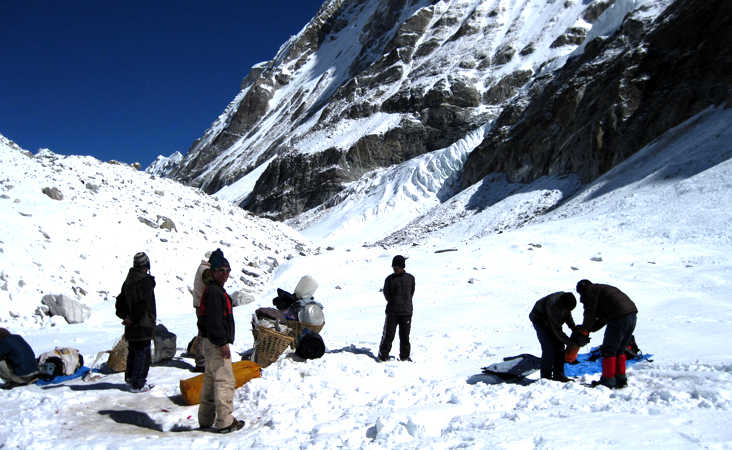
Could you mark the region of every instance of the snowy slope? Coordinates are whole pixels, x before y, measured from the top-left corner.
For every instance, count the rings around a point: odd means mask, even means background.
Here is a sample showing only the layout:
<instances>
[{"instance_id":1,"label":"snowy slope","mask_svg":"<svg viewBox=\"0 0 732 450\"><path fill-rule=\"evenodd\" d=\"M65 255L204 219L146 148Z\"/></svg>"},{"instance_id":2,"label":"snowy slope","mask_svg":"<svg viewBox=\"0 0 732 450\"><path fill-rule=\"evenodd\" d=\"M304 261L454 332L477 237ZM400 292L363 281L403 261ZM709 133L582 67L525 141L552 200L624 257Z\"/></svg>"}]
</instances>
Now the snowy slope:
<instances>
[{"instance_id":1,"label":"snowy slope","mask_svg":"<svg viewBox=\"0 0 732 450\"><path fill-rule=\"evenodd\" d=\"M6 321L12 317L21 323L56 324L58 317L49 319L36 311L44 294L64 294L92 307L113 299L118 292L135 252L144 251L149 255L163 310L173 310L189 302L192 278L184 276L209 251L221 247L227 256L238 260L260 278L239 273L232 277L232 291L242 290L258 294L269 275L276 266L294 255L308 251L310 242L283 224L257 218L226 202L217 202L193 188L183 188L179 183L140 172L128 165L103 163L91 157L61 156L45 150L34 156L16 149L5 137L0 137L0 155L3 167L0 206L4 218L0 259L1 265L0 320ZM63 194L63 200L55 200L42 193L43 188L56 188ZM158 228L165 217L173 221L175 231ZM174 259L166 256L172 251L176 253Z\"/></svg>"},{"instance_id":2,"label":"snowy slope","mask_svg":"<svg viewBox=\"0 0 732 450\"><path fill-rule=\"evenodd\" d=\"M10 275L0 303L8 311L21 301L38 302L37 286L72 287L71 277L88 292L107 289L111 300L90 302L93 316L85 324L2 315L3 326L24 336L38 353L60 345L78 347L89 362L122 333L111 299L122 281L132 253L150 249L161 321L177 334L182 348L196 332L187 288L201 253L224 242L237 243L224 249L236 270L277 250L282 257L254 303L236 308L235 360L252 350L249 317L256 307L270 306L277 287L292 291L302 275L311 274L321 285L314 297L325 305L326 323L322 333L329 350L321 360L298 361L289 353L235 393L235 415L248 423L242 431L224 436L196 430L197 407L182 405L177 382L190 376L191 359L179 358L172 365L152 367L149 380L157 386L147 394L127 393L122 373L89 382L77 380L47 387L33 386L0 392L0 446L8 448L177 448L348 449L699 448L723 449L732 447L732 348L729 292L732 269L731 191L732 164L729 146L732 110L711 109L671 131L591 185L579 186L572 179L546 180L535 186L502 185L503 198L480 186L453 206L431 209L435 223L409 239L394 239L389 248L360 246L360 224L348 221L364 212L342 208L334 231L342 242L335 250L300 256L297 235L280 225L253 219L180 185L155 179L124 166L108 166L87 158L24 155L4 141L1 168L4 225L0 230L2 271ZM640 362L629 369L630 387L617 391L585 386L598 375L587 375L568 385L544 380L526 386L488 383L479 369L509 356L541 352L527 315L536 300L553 291L571 291L581 278L618 286L636 302L640 311L635 335L642 350L653 355L653 362ZM380 289L397 252L408 256L407 269L417 280L412 335L412 363L376 363L385 305ZM141 214L153 218L161 211L177 222L179 234L149 230L136 219ZM47 199L39 190L53 181L66 194L62 202ZM83 190L91 176L102 187L97 197ZM406 201L398 201L393 209L412 208ZM592 335L592 346L601 343L601 335ZM243 284L232 279L230 292ZM17 289L21 276L28 285Z\"/></svg>"}]
</instances>

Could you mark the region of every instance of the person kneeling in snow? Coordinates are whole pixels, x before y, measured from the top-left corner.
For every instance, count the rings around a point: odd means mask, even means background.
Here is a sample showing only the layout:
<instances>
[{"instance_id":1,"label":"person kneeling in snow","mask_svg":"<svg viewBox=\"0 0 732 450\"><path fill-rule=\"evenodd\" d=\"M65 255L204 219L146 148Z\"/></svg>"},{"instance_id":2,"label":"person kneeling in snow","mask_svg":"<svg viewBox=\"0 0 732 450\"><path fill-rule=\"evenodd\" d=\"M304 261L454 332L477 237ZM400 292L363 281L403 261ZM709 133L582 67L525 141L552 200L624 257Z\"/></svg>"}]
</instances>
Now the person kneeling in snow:
<instances>
[{"instance_id":1,"label":"person kneeling in snow","mask_svg":"<svg viewBox=\"0 0 732 450\"><path fill-rule=\"evenodd\" d=\"M565 345L569 346L575 343L562 331L562 326L566 323L572 331L576 327L571 314L577 303L574 294L560 291L549 295L537 301L532 310L529 317L536 331L542 350L540 372L541 378L564 382L571 381L565 375L564 371L565 355Z\"/></svg>"},{"instance_id":2,"label":"person kneeling in snow","mask_svg":"<svg viewBox=\"0 0 732 450\"><path fill-rule=\"evenodd\" d=\"M149 273L150 263L148 256L143 252L139 252L134 256L133 267L129 269L128 275L116 300L116 316L123 319L122 323L125 327L124 337L128 344L128 354L125 375L126 382L130 384L130 392L137 393L146 392L155 386L147 383L147 377L151 363L151 341L155 338L156 316L156 303L154 294L155 280Z\"/></svg>"},{"instance_id":3,"label":"person kneeling in snow","mask_svg":"<svg viewBox=\"0 0 732 450\"><path fill-rule=\"evenodd\" d=\"M38 368L34 352L28 343L19 335L11 334L6 328L0 328L0 378L6 383L1 387L4 389L10 389L17 386L27 385L37 377Z\"/></svg>"},{"instance_id":4,"label":"person kneeling in snow","mask_svg":"<svg viewBox=\"0 0 732 450\"><path fill-rule=\"evenodd\" d=\"M576 328L578 332L593 332L598 331L607 324L600 350L602 357L602 375L599 381L592 385L603 385L612 389L621 388L627 386L625 349L628 347L636 325L637 307L629 297L617 288L609 285L595 284L587 280L580 280L577 285L576 290L580 295L580 301L584 306L584 319L582 324Z\"/></svg>"}]
</instances>

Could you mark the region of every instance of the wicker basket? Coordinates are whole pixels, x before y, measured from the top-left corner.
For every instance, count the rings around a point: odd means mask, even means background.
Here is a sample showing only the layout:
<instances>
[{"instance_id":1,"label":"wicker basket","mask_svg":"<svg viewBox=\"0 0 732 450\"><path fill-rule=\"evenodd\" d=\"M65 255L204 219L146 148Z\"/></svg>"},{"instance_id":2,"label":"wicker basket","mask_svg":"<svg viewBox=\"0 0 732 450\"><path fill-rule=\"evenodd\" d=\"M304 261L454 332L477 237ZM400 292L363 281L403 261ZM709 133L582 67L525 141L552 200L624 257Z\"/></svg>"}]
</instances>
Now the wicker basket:
<instances>
[{"instance_id":1,"label":"wicker basket","mask_svg":"<svg viewBox=\"0 0 732 450\"><path fill-rule=\"evenodd\" d=\"M296 348L298 343L298 337L303 332L305 328L316 334L320 334L320 330L321 331L325 324L315 325L302 322L298 321L287 320L287 326L292 330L291 335L294 339L293 343L291 344L291 348Z\"/></svg>"},{"instance_id":2,"label":"wicker basket","mask_svg":"<svg viewBox=\"0 0 732 450\"><path fill-rule=\"evenodd\" d=\"M126 368L128 352L128 344L123 335L115 344L109 356L107 363L107 367L114 372L125 372Z\"/></svg>"},{"instance_id":3,"label":"wicker basket","mask_svg":"<svg viewBox=\"0 0 732 450\"><path fill-rule=\"evenodd\" d=\"M277 360L280 356L293 342L294 338L288 334L278 332L266 327L260 326L252 330L255 345L255 349L253 357L253 361L260 365L260 367L265 368Z\"/></svg>"}]
</instances>

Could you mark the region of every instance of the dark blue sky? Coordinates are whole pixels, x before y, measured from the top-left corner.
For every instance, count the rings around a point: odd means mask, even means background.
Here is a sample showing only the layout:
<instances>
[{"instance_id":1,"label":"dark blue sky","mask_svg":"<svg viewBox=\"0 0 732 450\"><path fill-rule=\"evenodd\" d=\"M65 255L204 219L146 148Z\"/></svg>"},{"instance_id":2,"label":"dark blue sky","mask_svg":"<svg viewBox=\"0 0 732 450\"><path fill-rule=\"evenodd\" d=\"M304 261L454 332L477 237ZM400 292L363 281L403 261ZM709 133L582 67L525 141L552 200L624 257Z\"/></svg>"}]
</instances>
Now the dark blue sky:
<instances>
[{"instance_id":1,"label":"dark blue sky","mask_svg":"<svg viewBox=\"0 0 732 450\"><path fill-rule=\"evenodd\" d=\"M280 47L290 36L298 33L314 16L324 0L92 0L0 0L0 133L32 153L43 147L60 154L91 155L103 161L114 159L129 163L139 161L145 169L159 154L168 156L177 150L184 154L222 112L239 91L240 84L253 64L272 59Z\"/></svg>"}]
</instances>

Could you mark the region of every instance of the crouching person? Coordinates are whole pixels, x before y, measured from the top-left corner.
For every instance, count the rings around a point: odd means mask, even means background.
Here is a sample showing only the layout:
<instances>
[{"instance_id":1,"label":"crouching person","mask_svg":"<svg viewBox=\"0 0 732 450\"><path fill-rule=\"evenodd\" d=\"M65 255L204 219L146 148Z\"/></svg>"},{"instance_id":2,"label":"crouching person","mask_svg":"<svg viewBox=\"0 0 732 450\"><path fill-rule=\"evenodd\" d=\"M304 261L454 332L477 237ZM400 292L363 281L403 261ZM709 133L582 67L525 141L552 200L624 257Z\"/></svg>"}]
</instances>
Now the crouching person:
<instances>
[{"instance_id":1,"label":"crouching person","mask_svg":"<svg viewBox=\"0 0 732 450\"><path fill-rule=\"evenodd\" d=\"M577 285L576 290L580 295L580 301L584 306L584 316L583 323L577 327L578 332L593 332L598 331L607 324L602 344L600 348L602 359L602 375L599 381L593 383L593 385L603 385L611 389L620 388L627 386L625 349L628 347L636 325L638 309L630 298L616 287L602 284L595 284L587 280L581 280Z\"/></svg>"},{"instance_id":2,"label":"crouching person","mask_svg":"<svg viewBox=\"0 0 732 450\"><path fill-rule=\"evenodd\" d=\"M209 428L215 424L219 433L227 433L241 429L244 425L244 421L240 421L233 417L233 400L236 382L233 370L229 344L233 344L235 336L235 325L231 300L224 288L231 269L229 263L222 255L213 256L210 261L212 280L206 288L201 298L197 324L199 332L203 339L203 349L205 357L205 373L201 392L198 419L200 428Z\"/></svg>"},{"instance_id":3,"label":"crouching person","mask_svg":"<svg viewBox=\"0 0 732 450\"><path fill-rule=\"evenodd\" d=\"M0 377L5 383L2 388L7 389L28 384L36 379L38 370L35 354L29 344L19 335L11 334L6 328L0 328Z\"/></svg>"},{"instance_id":4,"label":"crouching person","mask_svg":"<svg viewBox=\"0 0 732 450\"><path fill-rule=\"evenodd\" d=\"M576 327L570 312L576 307L576 300L573 294L560 291L549 295L537 301L532 310L529 317L536 331L542 350L540 372L541 378L564 382L571 381L565 375L564 369L565 357L565 345L569 346L575 343L563 332L562 325L567 324L571 330Z\"/></svg>"}]
</instances>

